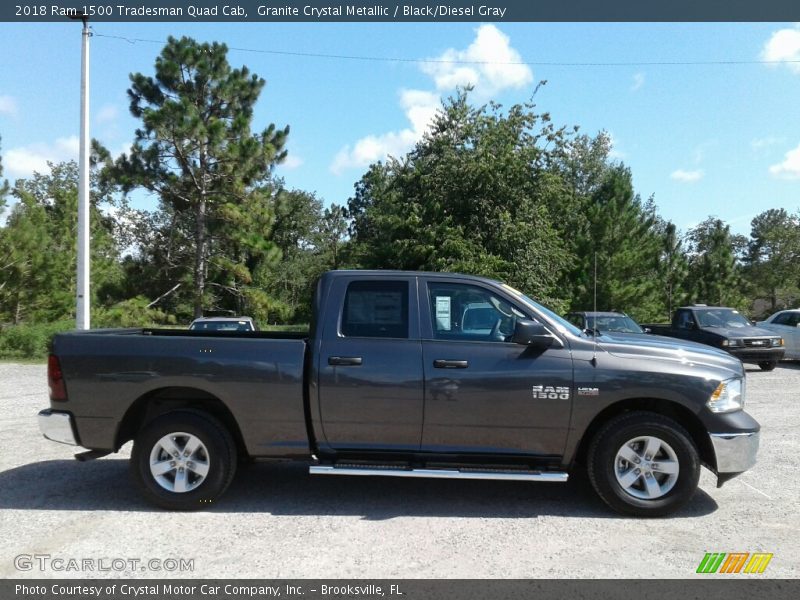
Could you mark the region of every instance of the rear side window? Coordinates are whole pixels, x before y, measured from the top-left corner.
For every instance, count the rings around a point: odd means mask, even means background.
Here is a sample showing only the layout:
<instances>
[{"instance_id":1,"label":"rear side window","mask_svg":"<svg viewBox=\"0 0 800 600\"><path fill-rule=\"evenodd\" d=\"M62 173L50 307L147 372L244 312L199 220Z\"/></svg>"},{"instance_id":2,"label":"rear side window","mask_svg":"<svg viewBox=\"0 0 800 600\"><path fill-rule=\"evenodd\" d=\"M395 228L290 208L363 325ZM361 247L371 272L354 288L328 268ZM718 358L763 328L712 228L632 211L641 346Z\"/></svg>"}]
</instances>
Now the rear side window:
<instances>
[{"instance_id":1,"label":"rear side window","mask_svg":"<svg viewBox=\"0 0 800 600\"><path fill-rule=\"evenodd\" d=\"M341 334L347 337L366 337L409 338L409 285L407 281L356 281L349 284L346 292L341 323Z\"/></svg>"}]
</instances>

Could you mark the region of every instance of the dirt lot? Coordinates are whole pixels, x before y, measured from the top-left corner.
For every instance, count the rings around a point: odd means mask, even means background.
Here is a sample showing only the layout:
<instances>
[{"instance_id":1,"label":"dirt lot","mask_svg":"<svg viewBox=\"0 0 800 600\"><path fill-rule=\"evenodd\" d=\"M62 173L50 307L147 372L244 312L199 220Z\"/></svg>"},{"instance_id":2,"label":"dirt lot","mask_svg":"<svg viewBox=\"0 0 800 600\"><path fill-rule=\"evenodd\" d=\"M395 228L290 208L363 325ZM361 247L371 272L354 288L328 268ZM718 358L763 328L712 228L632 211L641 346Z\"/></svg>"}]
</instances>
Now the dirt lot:
<instances>
[{"instance_id":1,"label":"dirt lot","mask_svg":"<svg viewBox=\"0 0 800 600\"><path fill-rule=\"evenodd\" d=\"M763 426L759 463L752 471L716 490L714 477L704 470L700 489L687 508L674 517L657 521L616 517L597 500L582 473L572 477L568 484L310 477L302 465L260 463L243 469L221 502L206 512L187 514L163 512L144 504L128 480L126 452L86 464L72 460L73 448L45 441L38 432L35 414L48 405L44 366L0 364L0 566L0 577L110 577L119 576L221 578L225 577L492 578L573 577L648 578L692 576L705 552L774 552L765 577L797 577L800 552L800 433L800 364L783 364L771 374L749 368L747 409ZM19 571L15 565L17 555L50 555L51 559L93 559L99 572L69 570L70 563L33 564L33 570ZM193 570L167 572L148 569L148 560L194 559ZM112 559L143 561L134 570Z\"/></svg>"}]
</instances>

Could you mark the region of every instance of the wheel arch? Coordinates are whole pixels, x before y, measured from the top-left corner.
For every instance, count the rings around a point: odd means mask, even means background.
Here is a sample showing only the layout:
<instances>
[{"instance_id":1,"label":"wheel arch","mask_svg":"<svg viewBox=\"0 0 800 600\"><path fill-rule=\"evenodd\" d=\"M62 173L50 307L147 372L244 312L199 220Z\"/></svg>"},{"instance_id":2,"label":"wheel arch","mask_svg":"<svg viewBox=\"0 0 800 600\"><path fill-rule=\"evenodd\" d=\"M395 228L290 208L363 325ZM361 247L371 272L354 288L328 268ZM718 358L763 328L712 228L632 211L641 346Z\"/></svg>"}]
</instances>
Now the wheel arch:
<instances>
[{"instance_id":1,"label":"wheel arch","mask_svg":"<svg viewBox=\"0 0 800 600\"><path fill-rule=\"evenodd\" d=\"M127 442L133 439L140 430L154 419L164 414L180 410L192 410L207 413L219 420L228 430L236 443L238 453L242 456L248 456L248 452L239 426L232 412L220 398L204 390L192 387L170 386L152 390L136 399L127 410L118 427L115 439L115 449L117 450Z\"/></svg>"},{"instance_id":2,"label":"wheel arch","mask_svg":"<svg viewBox=\"0 0 800 600\"><path fill-rule=\"evenodd\" d=\"M610 419L625 413L635 411L647 411L673 419L689 433L696 447L702 462L714 471L716 470L716 457L706 428L697 415L684 405L674 401L655 398L631 398L616 402L608 406L595 416L586 429L583 434L571 462L579 462L585 464L589 447L594 436Z\"/></svg>"}]
</instances>

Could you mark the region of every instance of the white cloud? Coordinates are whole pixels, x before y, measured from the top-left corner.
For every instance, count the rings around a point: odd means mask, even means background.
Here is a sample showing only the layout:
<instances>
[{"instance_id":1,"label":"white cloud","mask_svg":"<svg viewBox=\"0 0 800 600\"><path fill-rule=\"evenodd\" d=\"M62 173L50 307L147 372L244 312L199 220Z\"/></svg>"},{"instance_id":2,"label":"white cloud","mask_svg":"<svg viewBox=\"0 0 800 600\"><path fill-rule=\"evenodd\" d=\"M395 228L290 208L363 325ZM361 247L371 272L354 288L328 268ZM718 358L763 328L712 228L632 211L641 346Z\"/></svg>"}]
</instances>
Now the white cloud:
<instances>
[{"instance_id":1,"label":"white cloud","mask_svg":"<svg viewBox=\"0 0 800 600\"><path fill-rule=\"evenodd\" d=\"M293 170L299 168L305 162L302 158L294 154L288 154L285 160L278 167L287 170Z\"/></svg>"},{"instance_id":2,"label":"white cloud","mask_svg":"<svg viewBox=\"0 0 800 600\"><path fill-rule=\"evenodd\" d=\"M115 121L119 116L119 112L118 108L114 105L105 105L99 109L99 110L96 114L95 119L96 123L101 124L111 123Z\"/></svg>"},{"instance_id":3,"label":"white cloud","mask_svg":"<svg viewBox=\"0 0 800 600\"><path fill-rule=\"evenodd\" d=\"M784 141L784 138L780 138L773 136L766 136L768 137L753 139L751 142L751 146L753 150L759 151Z\"/></svg>"},{"instance_id":4,"label":"white cloud","mask_svg":"<svg viewBox=\"0 0 800 600\"><path fill-rule=\"evenodd\" d=\"M645 73L640 72L633 75L633 80L632 84L630 88L631 91L637 91L642 88L645 82Z\"/></svg>"},{"instance_id":5,"label":"white cloud","mask_svg":"<svg viewBox=\"0 0 800 600\"><path fill-rule=\"evenodd\" d=\"M398 131L366 136L359 140L352 146L347 146L341 149L335 157L331 166L331 170L334 174L338 175L348 168L361 168L390 156L399 156L409 151L417 140L421 138L430 123L441 105L440 96L436 93L419 90L400 90L400 103L411 126Z\"/></svg>"},{"instance_id":6,"label":"white cloud","mask_svg":"<svg viewBox=\"0 0 800 600\"><path fill-rule=\"evenodd\" d=\"M533 75L529 67L523 63L520 54L510 46L510 39L493 25L485 24L478 28L473 42L464 50L449 49L429 62L420 62L421 71L430 76L436 91L413 89L400 90L399 103L409 123L406 128L385 133L368 135L341 149L334 158L329 170L338 175L348 168L362 168L391 155L398 156L408 152L424 134L441 106L441 95L450 93L460 86L473 85L473 96L481 101L490 98L496 94L510 88L522 88L533 83Z\"/></svg>"},{"instance_id":7,"label":"white cloud","mask_svg":"<svg viewBox=\"0 0 800 600\"><path fill-rule=\"evenodd\" d=\"M788 151L785 155L783 162L773 165L769 169L770 173L775 177L783 179L800 179L800 144L792 150Z\"/></svg>"},{"instance_id":8,"label":"white cloud","mask_svg":"<svg viewBox=\"0 0 800 600\"><path fill-rule=\"evenodd\" d=\"M11 116L16 116L18 108L16 100L14 97L7 95L0 95L0 114L3 114Z\"/></svg>"},{"instance_id":9,"label":"white cloud","mask_svg":"<svg viewBox=\"0 0 800 600\"><path fill-rule=\"evenodd\" d=\"M679 169L672 172L670 176L673 180L685 183L693 183L698 181L704 177L704 170L687 170Z\"/></svg>"},{"instance_id":10,"label":"white cloud","mask_svg":"<svg viewBox=\"0 0 800 600\"><path fill-rule=\"evenodd\" d=\"M533 75L529 66L524 64L519 53L510 46L510 38L493 25L485 24L477 28L475 40L465 50L449 49L430 62L421 62L421 70L433 78L437 89L441 91L448 91L460 86L471 85L475 87L475 94L480 97L487 98L505 89L525 87L533 82Z\"/></svg>"},{"instance_id":11,"label":"white cloud","mask_svg":"<svg viewBox=\"0 0 800 600\"><path fill-rule=\"evenodd\" d=\"M792 28L781 29L773 33L762 49L761 58L766 61L798 61L785 64L786 66L796 73L800 74L800 24Z\"/></svg>"},{"instance_id":12,"label":"white cloud","mask_svg":"<svg viewBox=\"0 0 800 600\"><path fill-rule=\"evenodd\" d=\"M71 160L77 160L79 149L79 141L77 136L59 138L52 143L38 143L12 148L5 152L3 163L8 174L14 177L27 177L36 172L45 173L50 171L46 162L57 162Z\"/></svg>"}]
</instances>

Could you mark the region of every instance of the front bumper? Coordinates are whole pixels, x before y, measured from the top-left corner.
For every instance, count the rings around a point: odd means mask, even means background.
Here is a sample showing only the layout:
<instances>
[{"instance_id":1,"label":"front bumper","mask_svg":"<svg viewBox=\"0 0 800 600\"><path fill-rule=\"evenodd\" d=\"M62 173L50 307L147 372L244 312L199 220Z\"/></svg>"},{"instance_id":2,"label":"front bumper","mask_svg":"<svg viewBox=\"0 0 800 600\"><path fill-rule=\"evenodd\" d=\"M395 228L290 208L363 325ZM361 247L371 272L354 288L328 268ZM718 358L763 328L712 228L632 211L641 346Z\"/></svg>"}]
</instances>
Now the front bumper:
<instances>
[{"instance_id":1,"label":"front bumper","mask_svg":"<svg viewBox=\"0 0 800 600\"><path fill-rule=\"evenodd\" d=\"M785 347L764 348L748 347L728 347L722 349L727 351L734 356L738 358L743 362L753 363L766 362L777 362L783 359L785 352Z\"/></svg>"},{"instance_id":2,"label":"front bumper","mask_svg":"<svg viewBox=\"0 0 800 600\"><path fill-rule=\"evenodd\" d=\"M755 465L760 436L758 431L752 432L730 433L709 433L716 459L716 470L718 477L718 486Z\"/></svg>"},{"instance_id":3,"label":"front bumper","mask_svg":"<svg viewBox=\"0 0 800 600\"><path fill-rule=\"evenodd\" d=\"M40 430L45 438L56 442L73 445L78 445L73 419L70 413L54 411L51 409L46 409L39 412L38 417L38 422Z\"/></svg>"}]
</instances>

